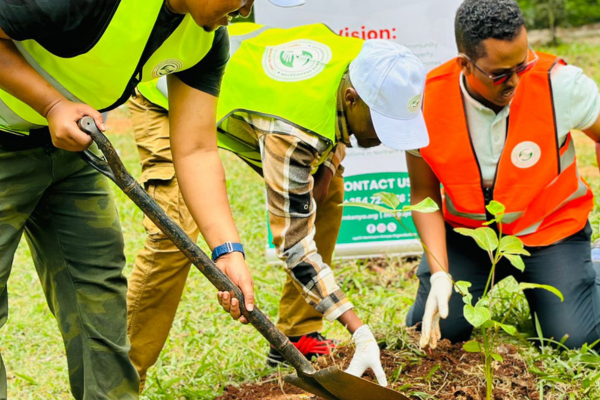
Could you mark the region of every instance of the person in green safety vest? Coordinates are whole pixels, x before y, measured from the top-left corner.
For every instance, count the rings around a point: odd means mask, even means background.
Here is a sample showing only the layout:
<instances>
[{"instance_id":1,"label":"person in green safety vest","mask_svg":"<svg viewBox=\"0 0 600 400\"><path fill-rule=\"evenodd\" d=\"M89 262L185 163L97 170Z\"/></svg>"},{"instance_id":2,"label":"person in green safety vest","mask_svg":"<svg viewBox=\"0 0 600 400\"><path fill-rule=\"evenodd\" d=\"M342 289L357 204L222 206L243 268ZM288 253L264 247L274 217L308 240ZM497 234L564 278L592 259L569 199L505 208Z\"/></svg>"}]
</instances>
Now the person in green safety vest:
<instances>
[{"instance_id":1,"label":"person in green safety vest","mask_svg":"<svg viewBox=\"0 0 600 400\"><path fill-rule=\"evenodd\" d=\"M200 75L219 69L203 61L214 45L216 29L238 15L249 16L254 0L22 0L0 1L0 327L8 320L7 283L15 251L21 237L25 234L50 308L57 320L66 350L72 395L77 399L138 399L139 377L128 357L129 347L126 332L126 282L121 272L125 262L120 224L106 179L79 158L78 153L91 145L91 138L78 129L77 121L86 115L93 117L100 128L105 130L101 114L125 102L139 82L150 81L166 75L172 98L170 102L172 147L180 181L192 213L211 248L240 240L228 205L223 173L215 143L215 123L216 97L205 91ZM232 253L219 259L218 264L243 290L251 310L253 299L251 277L241 253ZM0 398L7 398L7 372L0 356ZM289 0L271 0L282 5L291 5Z\"/></svg>"},{"instance_id":2,"label":"person in green safety vest","mask_svg":"<svg viewBox=\"0 0 600 400\"><path fill-rule=\"evenodd\" d=\"M428 139L420 107L425 75L423 64L406 48L384 40L367 41L338 36L321 23L289 29L276 29L256 24L243 23L230 26L231 56L223 79L217 112L218 146L236 154L263 177L266 185L270 226L279 258L284 261L288 275L280 305L278 326L307 358L329 353L334 343L320 335L324 319L341 321L353 336L357 349L348 371L360 377L367 368L372 368L380 384L387 385L379 358L379 349L370 328L362 322L353 310L353 306L336 283L330 265L341 222L343 196L342 159L353 135L361 148L382 144L395 149L407 149L419 142L424 147ZM188 272L189 264L147 220L148 240L136 261L129 290L130 329L132 344L132 358L140 360L142 372L154 363L168 335ZM144 166L167 164L170 109L166 100L173 97L163 80L139 86L139 93L129 103L143 166L142 179L146 179ZM177 185L171 173L153 181L156 196L194 238L197 231L179 198ZM228 293L219 293L220 304L235 318L245 322L236 300L229 299ZM274 366L285 360L271 347L268 357L269 364ZM149 131L154 138L154 145L148 140L141 140Z\"/></svg>"}]
</instances>

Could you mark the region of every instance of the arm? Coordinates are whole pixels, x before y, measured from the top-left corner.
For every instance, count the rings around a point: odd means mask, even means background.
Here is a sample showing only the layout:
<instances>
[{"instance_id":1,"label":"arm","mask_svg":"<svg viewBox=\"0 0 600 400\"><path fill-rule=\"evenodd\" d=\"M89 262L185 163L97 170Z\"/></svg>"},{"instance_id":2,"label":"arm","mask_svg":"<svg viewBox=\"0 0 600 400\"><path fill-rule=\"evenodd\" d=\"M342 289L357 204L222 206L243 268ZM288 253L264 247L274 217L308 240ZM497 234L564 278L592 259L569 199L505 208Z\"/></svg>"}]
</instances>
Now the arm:
<instances>
[{"instance_id":1,"label":"arm","mask_svg":"<svg viewBox=\"0 0 600 400\"><path fill-rule=\"evenodd\" d=\"M440 185L439 181L429 166L423 158L406 153L407 162L411 185L411 204L416 204L429 197L437 203L440 209L434 213L422 213L416 212L411 214L420 237L429 250L426 255L430 268L432 274L443 270L449 273L446 244L444 219L441 211L442 207Z\"/></svg>"},{"instance_id":2,"label":"arm","mask_svg":"<svg viewBox=\"0 0 600 400\"><path fill-rule=\"evenodd\" d=\"M171 145L174 164L181 191L188 207L202 234L211 250L227 241L236 242L240 241L237 229L234 223L227 196L224 171L218 153L216 135L216 112L217 98L188 86L175 76L170 75L168 81ZM253 311L254 299L253 283L249 270L241 253L232 252L217 259L217 265L244 293L247 311ZM231 313L234 318L240 318L238 299L231 299ZM229 303L228 294L223 294L226 298ZM243 316L241 322L247 322Z\"/></svg>"},{"instance_id":3,"label":"arm","mask_svg":"<svg viewBox=\"0 0 600 400\"><path fill-rule=\"evenodd\" d=\"M327 159L319 168L313 176L314 180L313 196L318 205L320 203L327 197L331 181L341 163L345 157L346 151L346 146L342 143L338 143L333 151L331 151Z\"/></svg>"},{"instance_id":4,"label":"arm","mask_svg":"<svg viewBox=\"0 0 600 400\"><path fill-rule=\"evenodd\" d=\"M91 144L91 138L77 127L77 121L85 116L92 116L101 130L105 130L101 114L87 105L69 101L55 89L41 76L26 61L5 32L0 27L0 88L11 94L31 107L41 115L47 119L54 145L59 148L72 151L83 151Z\"/></svg>"},{"instance_id":5,"label":"arm","mask_svg":"<svg viewBox=\"0 0 600 400\"><path fill-rule=\"evenodd\" d=\"M428 250L426 256L430 267L431 275L430 280L431 286L426 303L422 324L420 344L422 348L428 347L435 348L439 339L441 339L441 334L439 322L441 318L447 318L449 311L449 300L452 294L453 283L449 273L449 269L445 233L444 219L441 210L434 213L421 213L417 212L412 214L416 226L421 239ZM415 204L429 197L433 199L441 209L442 205L440 187L440 182L424 159L407 153L407 163L411 181L411 203Z\"/></svg>"},{"instance_id":6,"label":"arm","mask_svg":"<svg viewBox=\"0 0 600 400\"><path fill-rule=\"evenodd\" d=\"M595 148L597 164L600 169L600 115L591 127L585 130L583 132L595 142Z\"/></svg>"},{"instance_id":7,"label":"arm","mask_svg":"<svg viewBox=\"0 0 600 400\"><path fill-rule=\"evenodd\" d=\"M319 255L314 241L316 204L311 188L313 184L312 168L318 160L318 151L292 134L280 134L270 133L262 136L263 158L263 170L267 192L267 197L271 229L279 257L286 262L287 271L308 303L329 320L337 319L353 336L356 350L347 372L359 377L370 367L374 372L380 385L387 386L387 380L381 364L379 347L369 327L364 324L353 310L352 306L337 284L330 268Z\"/></svg>"}]
</instances>

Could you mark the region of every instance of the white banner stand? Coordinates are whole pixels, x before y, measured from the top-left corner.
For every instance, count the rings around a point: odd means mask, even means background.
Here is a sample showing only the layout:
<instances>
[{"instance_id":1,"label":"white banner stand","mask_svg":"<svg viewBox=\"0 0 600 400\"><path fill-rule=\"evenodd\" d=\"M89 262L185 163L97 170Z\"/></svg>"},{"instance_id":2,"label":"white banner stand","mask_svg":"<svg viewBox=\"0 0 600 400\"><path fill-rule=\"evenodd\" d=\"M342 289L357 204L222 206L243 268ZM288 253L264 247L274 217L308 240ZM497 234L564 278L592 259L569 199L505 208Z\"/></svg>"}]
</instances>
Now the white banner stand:
<instances>
[{"instance_id":1,"label":"white banner stand","mask_svg":"<svg viewBox=\"0 0 600 400\"><path fill-rule=\"evenodd\" d=\"M365 39L385 39L394 41L411 49L422 60L428 71L457 55L454 37L454 14L463 0L307 0L305 6L290 8L280 8L265 0L259 0L255 5L255 19L257 23L284 28L315 23L323 23L342 36L359 37ZM335 258L359 258L390 255L414 255L422 253L422 248L418 240L400 226L396 220L388 215L357 208L346 208L335 252ZM398 195L402 205L410 204L410 188L404 152L391 150L382 146L371 149L349 149L343 164L345 168L345 201L356 201L375 202L374 194L381 191L392 192ZM267 247L267 261L278 262L269 231L269 241ZM408 214L402 221L412 232L416 232L412 219Z\"/></svg>"}]
</instances>

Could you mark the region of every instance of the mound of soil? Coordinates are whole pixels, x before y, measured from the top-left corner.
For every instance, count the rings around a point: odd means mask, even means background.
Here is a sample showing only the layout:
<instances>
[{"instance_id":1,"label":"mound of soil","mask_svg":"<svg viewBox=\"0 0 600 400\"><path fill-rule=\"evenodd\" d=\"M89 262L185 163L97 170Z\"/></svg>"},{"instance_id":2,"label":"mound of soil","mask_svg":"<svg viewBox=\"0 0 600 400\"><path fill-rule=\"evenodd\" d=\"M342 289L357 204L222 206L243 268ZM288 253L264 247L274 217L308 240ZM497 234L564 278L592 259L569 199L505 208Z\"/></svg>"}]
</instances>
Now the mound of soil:
<instances>
[{"instance_id":1,"label":"mound of soil","mask_svg":"<svg viewBox=\"0 0 600 400\"><path fill-rule=\"evenodd\" d=\"M482 360L480 354L466 353L460 344L452 344L444 339L435 350L420 353L416 348L399 350L387 349L382 350L382 362L388 378L390 388L400 392L412 399L423 399L425 394L439 400L477 400L485 398L485 382L482 366ZM509 344L502 344L498 352L504 359L503 363L495 363L494 399L498 400L525 399L538 400L539 395L536 389L535 378L529 373L526 365L519 355L516 347ZM227 387L223 396L218 400L290 400L311 399L318 400L318 398L288 384L284 384L281 376L274 376L263 382L236 387ZM333 355L315 360L315 368L319 369L334 365L344 369L349 365L354 349L350 347L339 347ZM417 334L411 333L411 342L417 344ZM364 378L375 381L373 374L369 371Z\"/></svg>"}]
</instances>

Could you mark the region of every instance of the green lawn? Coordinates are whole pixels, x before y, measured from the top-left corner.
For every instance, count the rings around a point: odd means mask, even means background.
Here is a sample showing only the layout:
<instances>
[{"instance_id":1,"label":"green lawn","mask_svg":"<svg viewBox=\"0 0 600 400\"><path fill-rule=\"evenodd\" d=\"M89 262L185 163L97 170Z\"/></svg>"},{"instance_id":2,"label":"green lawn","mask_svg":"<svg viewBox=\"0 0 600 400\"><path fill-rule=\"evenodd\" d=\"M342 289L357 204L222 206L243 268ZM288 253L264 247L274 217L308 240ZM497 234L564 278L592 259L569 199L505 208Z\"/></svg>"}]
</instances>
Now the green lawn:
<instances>
[{"instance_id":1,"label":"green lawn","mask_svg":"<svg viewBox=\"0 0 600 400\"><path fill-rule=\"evenodd\" d=\"M256 380L271 373L264 365L268 344L250 327L233 323L217 306L215 289L196 270L192 270L171 336L156 366L150 372L144 399L211 399L227 385ZM69 399L68 380L64 351L56 325L47 308L27 247L23 244L16 255L9 286L11 313L7 325L2 329L0 346L9 374L9 399ZM285 275L282 268L265 264L266 226L262 180L245 165L229 154L224 154L223 159L227 172L229 193L236 221L248 252L248 261L254 273L259 306L272 318L276 316L279 294ZM416 278L410 278L409 270L415 264L389 260L400 266L388 269L384 274L374 274L367 269L364 262L346 262L335 266L340 283L358 307L359 314L373 327L377 334L391 342L401 336L404 318L416 291ZM547 349L542 354L525 344L523 354L534 372L543 379L544 398L600 398L600 358L594 352L572 351L561 354ZM131 271L133 261L145 238L141 223L142 215L123 194L115 190L126 240L127 274ZM135 176L139 175L139 167L126 110L120 108L109 117L108 127L114 134L110 136L129 169ZM583 67L600 83L598 59L600 48L583 45L560 46L559 50L570 62ZM580 134L576 138L578 143L579 161L583 173L599 195L598 173L591 141ZM532 329L526 305L521 303L514 321L524 332ZM349 341L349 335L339 326L327 325L327 336ZM597 238L598 210L596 206L592 219Z\"/></svg>"}]
</instances>

